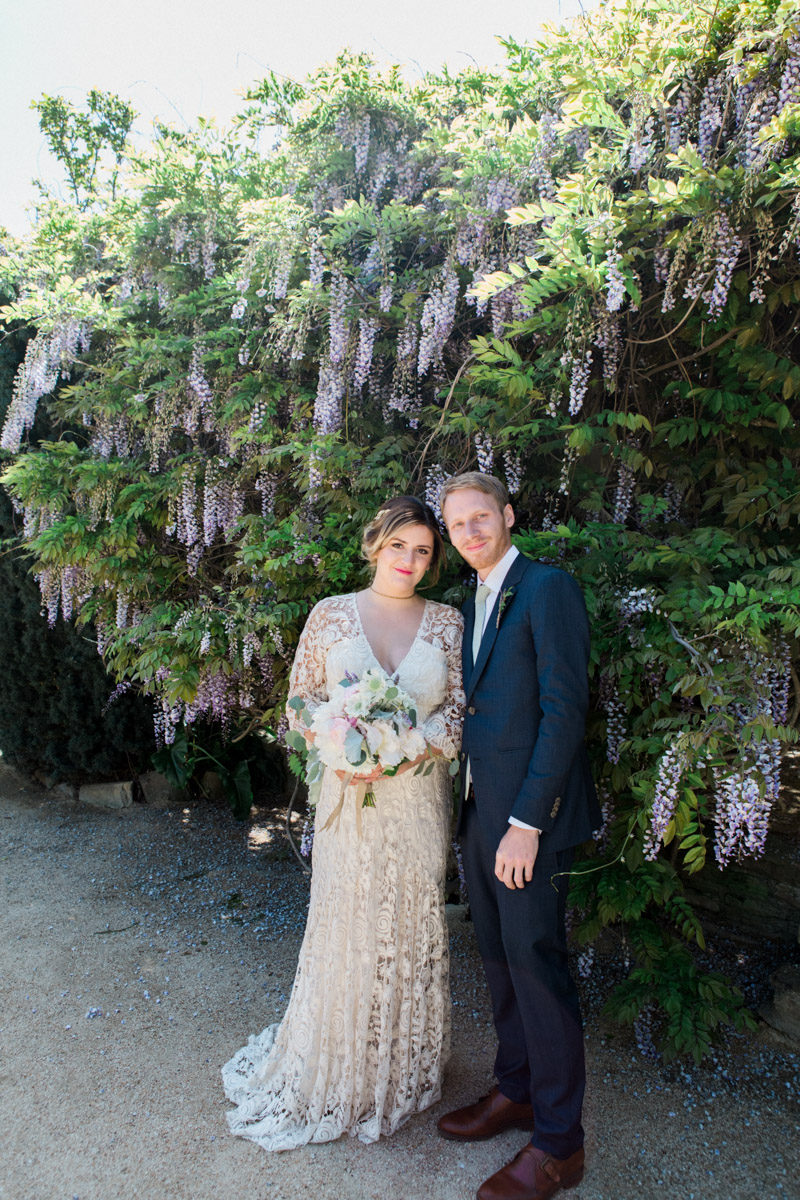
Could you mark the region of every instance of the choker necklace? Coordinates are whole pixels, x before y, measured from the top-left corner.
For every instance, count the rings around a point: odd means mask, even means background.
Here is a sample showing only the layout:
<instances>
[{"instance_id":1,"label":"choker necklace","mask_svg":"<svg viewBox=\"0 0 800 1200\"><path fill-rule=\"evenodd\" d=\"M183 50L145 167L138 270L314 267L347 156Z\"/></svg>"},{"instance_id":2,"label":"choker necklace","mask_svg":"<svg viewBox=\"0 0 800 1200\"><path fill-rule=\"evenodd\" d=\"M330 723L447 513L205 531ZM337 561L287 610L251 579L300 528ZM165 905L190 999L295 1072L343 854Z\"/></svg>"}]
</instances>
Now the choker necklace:
<instances>
[{"instance_id":1,"label":"choker necklace","mask_svg":"<svg viewBox=\"0 0 800 1200\"><path fill-rule=\"evenodd\" d=\"M403 599L403 600L412 598L416 596L416 592L413 592L407 596L397 596L387 593L382 592L370 585L368 590L372 590L375 594L386 598L397 599Z\"/></svg>"}]
</instances>

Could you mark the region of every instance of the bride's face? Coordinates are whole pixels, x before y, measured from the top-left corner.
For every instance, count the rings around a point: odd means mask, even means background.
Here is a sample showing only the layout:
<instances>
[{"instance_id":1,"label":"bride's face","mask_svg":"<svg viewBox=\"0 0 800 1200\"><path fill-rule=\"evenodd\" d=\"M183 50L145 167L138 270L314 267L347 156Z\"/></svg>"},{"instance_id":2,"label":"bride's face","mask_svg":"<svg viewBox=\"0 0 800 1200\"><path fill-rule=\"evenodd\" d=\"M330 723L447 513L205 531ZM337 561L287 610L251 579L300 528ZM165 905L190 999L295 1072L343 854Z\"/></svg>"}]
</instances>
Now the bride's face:
<instances>
[{"instance_id":1,"label":"bride's face","mask_svg":"<svg viewBox=\"0 0 800 1200\"><path fill-rule=\"evenodd\" d=\"M392 594L409 595L419 583L433 560L434 538L432 531L423 524L409 524L399 527L378 552L374 560L375 566L374 586L377 590Z\"/></svg>"}]
</instances>

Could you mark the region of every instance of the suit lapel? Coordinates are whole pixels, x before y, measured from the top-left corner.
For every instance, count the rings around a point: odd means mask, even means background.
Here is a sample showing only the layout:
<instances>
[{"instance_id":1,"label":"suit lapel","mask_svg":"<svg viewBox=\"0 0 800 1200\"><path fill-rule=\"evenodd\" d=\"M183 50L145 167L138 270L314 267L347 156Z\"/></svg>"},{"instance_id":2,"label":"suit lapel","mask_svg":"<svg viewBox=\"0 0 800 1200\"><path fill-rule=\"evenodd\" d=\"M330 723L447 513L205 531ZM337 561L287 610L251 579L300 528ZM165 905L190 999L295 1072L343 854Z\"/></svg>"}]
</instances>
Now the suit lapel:
<instances>
[{"instance_id":1,"label":"suit lapel","mask_svg":"<svg viewBox=\"0 0 800 1200\"><path fill-rule=\"evenodd\" d=\"M465 698L469 699L486 665L498 635L501 615L499 608L504 593L518 584L527 570L530 561L521 553L513 562L503 582L501 591L489 616L489 621L480 644L478 657L470 673L464 672L467 679ZM464 664L466 669L471 660L471 645L474 622L474 596L464 608L465 622L464 643L465 647Z\"/></svg>"}]
</instances>

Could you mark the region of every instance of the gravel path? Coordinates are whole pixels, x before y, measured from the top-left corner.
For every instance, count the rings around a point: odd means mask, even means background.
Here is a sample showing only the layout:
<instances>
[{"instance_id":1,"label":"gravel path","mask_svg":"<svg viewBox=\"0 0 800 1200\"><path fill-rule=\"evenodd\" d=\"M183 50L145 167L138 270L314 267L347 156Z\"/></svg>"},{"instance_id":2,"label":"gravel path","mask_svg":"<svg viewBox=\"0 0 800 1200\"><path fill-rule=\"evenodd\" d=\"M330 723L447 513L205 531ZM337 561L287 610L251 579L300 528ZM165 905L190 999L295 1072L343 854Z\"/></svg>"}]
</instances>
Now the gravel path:
<instances>
[{"instance_id":1,"label":"gravel path","mask_svg":"<svg viewBox=\"0 0 800 1200\"><path fill-rule=\"evenodd\" d=\"M457 908L451 912L454 1049L441 1106L412 1120L392 1138L368 1148L351 1139L272 1156L227 1132L218 1066L254 1032L281 1015L289 992L305 915L307 883L286 846L276 815L263 810L245 827L209 805L99 812L47 795L0 765L0 1151L0 1200L306 1200L471 1200L479 1183L512 1156L522 1143L516 1132L470 1148L441 1140L434 1131L435 1116L482 1093L490 1080L494 1039L471 928ZM797 1057L757 1040L740 1040L710 1068L664 1067L641 1058L627 1035L605 1027L588 991L587 1175L574 1200L644 1200L666 1196L688 1200L800 1199L797 1166L799 1120Z\"/></svg>"}]
</instances>

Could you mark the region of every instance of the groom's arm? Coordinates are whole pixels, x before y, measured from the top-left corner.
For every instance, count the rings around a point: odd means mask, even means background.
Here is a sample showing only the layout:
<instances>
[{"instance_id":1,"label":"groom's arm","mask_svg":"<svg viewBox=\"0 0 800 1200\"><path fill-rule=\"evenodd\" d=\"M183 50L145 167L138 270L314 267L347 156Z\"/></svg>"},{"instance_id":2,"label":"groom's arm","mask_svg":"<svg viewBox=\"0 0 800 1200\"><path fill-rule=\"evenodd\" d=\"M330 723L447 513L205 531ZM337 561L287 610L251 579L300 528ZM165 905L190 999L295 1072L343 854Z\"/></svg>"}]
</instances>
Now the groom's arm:
<instances>
[{"instance_id":1,"label":"groom's arm","mask_svg":"<svg viewBox=\"0 0 800 1200\"><path fill-rule=\"evenodd\" d=\"M588 701L589 628L585 605L580 589L571 576L560 570L547 574L531 598L528 613L533 638L541 715L535 744L525 778L512 807L510 816L545 833L555 824L568 772L583 741Z\"/></svg>"}]
</instances>

